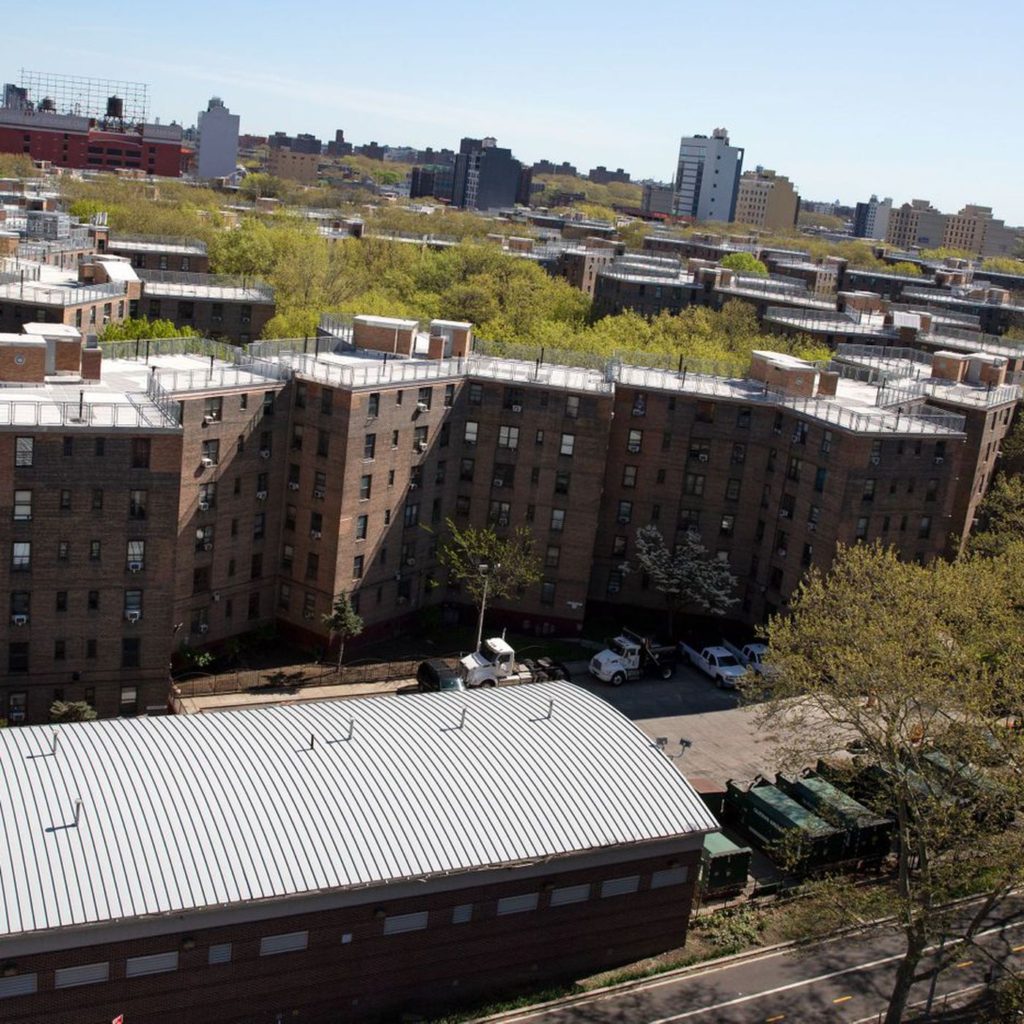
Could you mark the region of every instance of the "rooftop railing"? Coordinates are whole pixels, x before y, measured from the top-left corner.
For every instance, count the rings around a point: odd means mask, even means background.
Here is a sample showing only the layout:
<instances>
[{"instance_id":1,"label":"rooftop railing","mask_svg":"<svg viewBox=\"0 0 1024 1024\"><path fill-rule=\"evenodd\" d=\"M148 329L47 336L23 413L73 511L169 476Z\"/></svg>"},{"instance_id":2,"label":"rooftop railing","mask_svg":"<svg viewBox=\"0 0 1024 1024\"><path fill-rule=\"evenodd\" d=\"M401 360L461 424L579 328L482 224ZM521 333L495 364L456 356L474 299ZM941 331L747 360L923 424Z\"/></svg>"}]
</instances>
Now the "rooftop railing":
<instances>
[{"instance_id":1,"label":"rooftop railing","mask_svg":"<svg viewBox=\"0 0 1024 1024\"><path fill-rule=\"evenodd\" d=\"M1019 401L1021 397L1021 388L1013 384L1006 384L997 387L978 385L962 384L937 378L930 378L889 386L882 384L876 396L876 406L888 407L918 400L932 398L964 405L988 408Z\"/></svg>"},{"instance_id":2,"label":"rooftop railing","mask_svg":"<svg viewBox=\"0 0 1024 1024\"><path fill-rule=\"evenodd\" d=\"M39 399L0 400L0 428L60 428L64 429L89 428L106 430L179 429L176 412L172 415L161 405L143 396L127 395L127 401L122 403L85 401L58 402Z\"/></svg>"},{"instance_id":3,"label":"rooftop railing","mask_svg":"<svg viewBox=\"0 0 1024 1024\"><path fill-rule=\"evenodd\" d=\"M899 360L923 364L930 366L932 362L932 355L919 350L906 347L863 345L852 343L840 343L835 350L836 355L855 358L870 365L880 365L886 361Z\"/></svg>"},{"instance_id":4,"label":"rooftop railing","mask_svg":"<svg viewBox=\"0 0 1024 1024\"><path fill-rule=\"evenodd\" d=\"M80 286L48 287L39 281L23 281L19 278L15 281L0 285L0 297L20 300L37 305L66 307L106 301L114 298L123 297L126 293L125 283L121 282L111 282Z\"/></svg>"},{"instance_id":5,"label":"rooftop railing","mask_svg":"<svg viewBox=\"0 0 1024 1024\"><path fill-rule=\"evenodd\" d=\"M894 336L894 328L877 323L859 323L847 315L826 308L820 312L808 313L789 307L771 306L766 309L763 319L767 322L794 327L803 332L882 337Z\"/></svg>"},{"instance_id":6,"label":"rooftop railing","mask_svg":"<svg viewBox=\"0 0 1024 1024\"><path fill-rule=\"evenodd\" d=\"M148 294L187 294L194 292L214 297L237 298L242 292L247 297L270 302L274 301L274 291L270 286L257 279L243 276L203 274L199 273L136 269L137 276L144 284Z\"/></svg>"},{"instance_id":7,"label":"rooftop railing","mask_svg":"<svg viewBox=\"0 0 1024 1024\"><path fill-rule=\"evenodd\" d=\"M115 251L120 248L130 248L136 245L147 247L172 249L185 248L203 253L207 253L207 245L205 241L196 238L167 235L129 234L123 235L119 234L109 238L108 249Z\"/></svg>"}]
</instances>

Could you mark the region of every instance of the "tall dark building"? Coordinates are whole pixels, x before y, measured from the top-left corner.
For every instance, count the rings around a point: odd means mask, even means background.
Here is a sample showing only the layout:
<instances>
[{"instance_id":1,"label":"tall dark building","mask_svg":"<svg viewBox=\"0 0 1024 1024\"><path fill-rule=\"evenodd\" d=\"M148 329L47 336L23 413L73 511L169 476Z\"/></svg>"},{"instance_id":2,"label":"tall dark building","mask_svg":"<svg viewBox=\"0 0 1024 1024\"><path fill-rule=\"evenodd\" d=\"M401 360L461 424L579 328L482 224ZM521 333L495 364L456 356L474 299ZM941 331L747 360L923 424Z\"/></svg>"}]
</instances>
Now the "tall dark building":
<instances>
[{"instance_id":1,"label":"tall dark building","mask_svg":"<svg viewBox=\"0 0 1024 1024\"><path fill-rule=\"evenodd\" d=\"M453 188L453 166L430 165L428 166L416 166L412 169L410 184L410 198L430 197L450 202L452 198Z\"/></svg>"},{"instance_id":2,"label":"tall dark building","mask_svg":"<svg viewBox=\"0 0 1024 1024\"><path fill-rule=\"evenodd\" d=\"M463 138L455 163L452 200L454 206L484 210L510 206L522 200L523 184L522 175L523 165L512 157L511 150L497 147L495 138L475 139ZM527 179L526 192L528 199L529 183Z\"/></svg>"}]
</instances>

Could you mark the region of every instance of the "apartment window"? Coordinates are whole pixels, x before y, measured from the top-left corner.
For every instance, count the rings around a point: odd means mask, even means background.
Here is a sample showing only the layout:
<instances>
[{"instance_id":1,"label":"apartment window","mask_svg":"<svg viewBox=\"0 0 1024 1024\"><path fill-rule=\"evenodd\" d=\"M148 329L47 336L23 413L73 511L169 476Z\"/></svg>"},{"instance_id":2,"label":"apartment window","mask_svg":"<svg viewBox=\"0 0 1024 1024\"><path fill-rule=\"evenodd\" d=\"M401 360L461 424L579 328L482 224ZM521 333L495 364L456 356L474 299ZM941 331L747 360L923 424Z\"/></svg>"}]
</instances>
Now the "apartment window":
<instances>
[{"instance_id":1,"label":"apartment window","mask_svg":"<svg viewBox=\"0 0 1024 1024\"><path fill-rule=\"evenodd\" d=\"M253 532L253 540L264 540L266 523L266 513L261 512L254 515Z\"/></svg>"},{"instance_id":2,"label":"apartment window","mask_svg":"<svg viewBox=\"0 0 1024 1024\"><path fill-rule=\"evenodd\" d=\"M316 580L319 570L319 554L310 551L307 555L307 560L305 570L305 579L310 580Z\"/></svg>"},{"instance_id":3,"label":"apartment window","mask_svg":"<svg viewBox=\"0 0 1024 1024\"><path fill-rule=\"evenodd\" d=\"M572 456L573 454L575 438L573 434L564 433L561 435L560 448L560 455Z\"/></svg>"},{"instance_id":4,"label":"apartment window","mask_svg":"<svg viewBox=\"0 0 1024 1024\"><path fill-rule=\"evenodd\" d=\"M544 581L541 585L540 603L549 606L553 606L555 602L556 583L549 581Z\"/></svg>"},{"instance_id":5,"label":"apartment window","mask_svg":"<svg viewBox=\"0 0 1024 1024\"><path fill-rule=\"evenodd\" d=\"M472 920L473 904L462 904L454 907L452 911L451 924L461 924L468 923Z\"/></svg>"},{"instance_id":6,"label":"apartment window","mask_svg":"<svg viewBox=\"0 0 1024 1024\"><path fill-rule=\"evenodd\" d=\"M31 437L16 437L15 452L15 466L23 468L32 467L34 458L34 439Z\"/></svg>"},{"instance_id":7,"label":"apartment window","mask_svg":"<svg viewBox=\"0 0 1024 1024\"><path fill-rule=\"evenodd\" d=\"M569 395L566 399L566 404L565 415L569 418L577 418L579 414L580 402L579 396L575 395Z\"/></svg>"},{"instance_id":8,"label":"apartment window","mask_svg":"<svg viewBox=\"0 0 1024 1024\"><path fill-rule=\"evenodd\" d=\"M150 468L151 446L150 439L146 438L133 438L131 450L131 468L136 469L146 469Z\"/></svg>"},{"instance_id":9,"label":"apartment window","mask_svg":"<svg viewBox=\"0 0 1024 1024\"><path fill-rule=\"evenodd\" d=\"M407 528L415 526L419 520L419 509L420 507L418 502L406 502L404 509L403 525Z\"/></svg>"},{"instance_id":10,"label":"apartment window","mask_svg":"<svg viewBox=\"0 0 1024 1024\"><path fill-rule=\"evenodd\" d=\"M146 519L147 505L148 492L145 490L131 490L129 493L129 517L133 519Z\"/></svg>"},{"instance_id":11,"label":"apartment window","mask_svg":"<svg viewBox=\"0 0 1024 1024\"><path fill-rule=\"evenodd\" d=\"M21 996L34 994L38 991L37 973L23 973L0 977L0 998ZM10 715L10 720L15 721L14 716ZM22 716L19 720L23 720L24 714L22 710Z\"/></svg>"},{"instance_id":12,"label":"apartment window","mask_svg":"<svg viewBox=\"0 0 1024 1024\"><path fill-rule=\"evenodd\" d=\"M372 489L372 474L365 474L360 477L359 500L370 500Z\"/></svg>"},{"instance_id":13,"label":"apartment window","mask_svg":"<svg viewBox=\"0 0 1024 1024\"><path fill-rule=\"evenodd\" d=\"M816 470L814 485L814 490L819 493L823 493L827 482L828 472L824 467L818 467Z\"/></svg>"},{"instance_id":14,"label":"apartment window","mask_svg":"<svg viewBox=\"0 0 1024 1024\"><path fill-rule=\"evenodd\" d=\"M683 884L687 881L688 875L687 867L677 867L652 872L651 881L651 889L658 889Z\"/></svg>"},{"instance_id":15,"label":"apartment window","mask_svg":"<svg viewBox=\"0 0 1024 1024\"><path fill-rule=\"evenodd\" d=\"M864 540L867 538L868 526L868 517L859 517L856 522L855 537L858 540Z\"/></svg>"},{"instance_id":16,"label":"apartment window","mask_svg":"<svg viewBox=\"0 0 1024 1024\"><path fill-rule=\"evenodd\" d=\"M379 415L380 397L380 393L371 393L368 398L367 407L367 417L375 417Z\"/></svg>"},{"instance_id":17,"label":"apartment window","mask_svg":"<svg viewBox=\"0 0 1024 1024\"><path fill-rule=\"evenodd\" d=\"M601 885L600 896L605 898L634 893L638 891L639 887L639 875L636 875L604 880Z\"/></svg>"},{"instance_id":18,"label":"apartment window","mask_svg":"<svg viewBox=\"0 0 1024 1024\"><path fill-rule=\"evenodd\" d=\"M481 384L477 383L470 383L468 390L468 404L478 406L482 404L483 394L483 388Z\"/></svg>"},{"instance_id":19,"label":"apartment window","mask_svg":"<svg viewBox=\"0 0 1024 1024\"><path fill-rule=\"evenodd\" d=\"M60 511L70 511L72 507L72 492L68 489L63 489L60 491L59 504Z\"/></svg>"},{"instance_id":20,"label":"apartment window","mask_svg":"<svg viewBox=\"0 0 1024 1024\"><path fill-rule=\"evenodd\" d=\"M333 391L329 388L322 388L320 396L320 411L322 415L331 415L333 411Z\"/></svg>"},{"instance_id":21,"label":"apartment window","mask_svg":"<svg viewBox=\"0 0 1024 1024\"><path fill-rule=\"evenodd\" d=\"M876 489L876 480L872 478L864 479L863 485L862 496L862 502L871 502L874 500Z\"/></svg>"},{"instance_id":22,"label":"apartment window","mask_svg":"<svg viewBox=\"0 0 1024 1024\"><path fill-rule=\"evenodd\" d=\"M29 642L9 642L8 649L8 670L12 673L25 673L29 671ZM8 719L12 718L9 714Z\"/></svg>"},{"instance_id":23,"label":"apartment window","mask_svg":"<svg viewBox=\"0 0 1024 1024\"><path fill-rule=\"evenodd\" d=\"M697 401L695 418L696 422L709 423L713 423L715 418L715 403L708 401Z\"/></svg>"},{"instance_id":24,"label":"apartment window","mask_svg":"<svg viewBox=\"0 0 1024 1024\"><path fill-rule=\"evenodd\" d=\"M359 515L356 519L355 538L358 540L366 540L368 529L368 515Z\"/></svg>"},{"instance_id":25,"label":"apartment window","mask_svg":"<svg viewBox=\"0 0 1024 1024\"><path fill-rule=\"evenodd\" d=\"M721 516L720 525L720 535L728 537L733 536L736 516L732 514L725 514Z\"/></svg>"},{"instance_id":26,"label":"apartment window","mask_svg":"<svg viewBox=\"0 0 1024 1024\"><path fill-rule=\"evenodd\" d=\"M193 571L193 575L192 594L207 593L210 589L210 570L209 566L196 567Z\"/></svg>"},{"instance_id":27,"label":"apartment window","mask_svg":"<svg viewBox=\"0 0 1024 1024\"><path fill-rule=\"evenodd\" d=\"M466 516L469 514L471 505L469 496L459 495L456 498L455 509L456 515Z\"/></svg>"},{"instance_id":28,"label":"apartment window","mask_svg":"<svg viewBox=\"0 0 1024 1024\"><path fill-rule=\"evenodd\" d=\"M101 437L97 437L94 441L94 453L95 457L105 457L105 439Z\"/></svg>"},{"instance_id":29,"label":"apartment window","mask_svg":"<svg viewBox=\"0 0 1024 1024\"><path fill-rule=\"evenodd\" d=\"M631 501L619 501L617 508L617 522L620 524L627 524L631 521L633 504Z\"/></svg>"},{"instance_id":30,"label":"apartment window","mask_svg":"<svg viewBox=\"0 0 1024 1024\"><path fill-rule=\"evenodd\" d=\"M126 557L129 571L144 568L145 540L130 540L127 542Z\"/></svg>"},{"instance_id":31,"label":"apartment window","mask_svg":"<svg viewBox=\"0 0 1024 1024\"><path fill-rule=\"evenodd\" d=\"M121 668L139 668L141 663L141 639L133 637L122 638L122 645ZM134 706L137 701L137 695L135 687L122 688L121 702L123 715L125 705L130 703Z\"/></svg>"},{"instance_id":32,"label":"apartment window","mask_svg":"<svg viewBox=\"0 0 1024 1024\"><path fill-rule=\"evenodd\" d=\"M219 440L204 440L202 443L202 460L204 464L218 465L219 461Z\"/></svg>"},{"instance_id":33,"label":"apartment window","mask_svg":"<svg viewBox=\"0 0 1024 1024\"><path fill-rule=\"evenodd\" d=\"M936 500L940 480L933 478L927 481L926 487L925 500L930 502Z\"/></svg>"},{"instance_id":34,"label":"apartment window","mask_svg":"<svg viewBox=\"0 0 1024 1024\"><path fill-rule=\"evenodd\" d=\"M749 429L751 425L751 409L742 407L737 410L736 424L737 428L744 429Z\"/></svg>"},{"instance_id":35,"label":"apartment window","mask_svg":"<svg viewBox=\"0 0 1024 1024\"><path fill-rule=\"evenodd\" d=\"M794 482L799 482L802 468L802 461L799 457L791 456L788 463L787 472L787 479Z\"/></svg>"},{"instance_id":36,"label":"apartment window","mask_svg":"<svg viewBox=\"0 0 1024 1024\"><path fill-rule=\"evenodd\" d=\"M303 444L304 427L301 423L293 425L290 447L292 451L301 451Z\"/></svg>"},{"instance_id":37,"label":"apartment window","mask_svg":"<svg viewBox=\"0 0 1024 1024\"><path fill-rule=\"evenodd\" d=\"M926 539L930 537L931 525L931 516L922 516L919 523L918 536L919 539Z\"/></svg>"},{"instance_id":38,"label":"apartment window","mask_svg":"<svg viewBox=\"0 0 1024 1024\"><path fill-rule=\"evenodd\" d=\"M14 542L12 545L12 554L11 567L12 571L29 571L31 567L31 542Z\"/></svg>"},{"instance_id":39,"label":"apartment window","mask_svg":"<svg viewBox=\"0 0 1024 1024\"><path fill-rule=\"evenodd\" d=\"M363 458L370 460L375 459L376 439L376 433L369 433L364 436Z\"/></svg>"},{"instance_id":40,"label":"apartment window","mask_svg":"<svg viewBox=\"0 0 1024 1024\"><path fill-rule=\"evenodd\" d=\"M414 429L414 434L413 443L414 451L421 452L426 450L428 438L428 426L419 426Z\"/></svg>"},{"instance_id":41,"label":"apartment window","mask_svg":"<svg viewBox=\"0 0 1024 1024\"><path fill-rule=\"evenodd\" d=\"M679 514L679 528L691 532L696 532L699 530L700 516L700 509L682 508Z\"/></svg>"},{"instance_id":42,"label":"apartment window","mask_svg":"<svg viewBox=\"0 0 1024 1024\"><path fill-rule=\"evenodd\" d=\"M208 949L208 965L217 965L231 962L232 956L232 943L212 944Z\"/></svg>"},{"instance_id":43,"label":"apartment window","mask_svg":"<svg viewBox=\"0 0 1024 1024\"><path fill-rule=\"evenodd\" d=\"M353 558L352 576L354 579L358 579L362 578L364 571L364 555L358 555Z\"/></svg>"},{"instance_id":44,"label":"apartment window","mask_svg":"<svg viewBox=\"0 0 1024 1024\"><path fill-rule=\"evenodd\" d=\"M444 408L449 408L453 406L454 402L454 395L455 387L453 383L445 385L443 402Z\"/></svg>"},{"instance_id":45,"label":"apartment window","mask_svg":"<svg viewBox=\"0 0 1024 1024\"><path fill-rule=\"evenodd\" d=\"M560 558L560 547L555 545L549 545L546 550L545 561L545 567L557 568Z\"/></svg>"},{"instance_id":46,"label":"apartment window","mask_svg":"<svg viewBox=\"0 0 1024 1024\"><path fill-rule=\"evenodd\" d=\"M65 968L56 969L54 975L54 988L60 989L107 982L109 975L109 962L94 963Z\"/></svg>"},{"instance_id":47,"label":"apartment window","mask_svg":"<svg viewBox=\"0 0 1024 1024\"><path fill-rule=\"evenodd\" d=\"M823 433L820 448L821 455L826 455L830 453L833 441L833 432L827 428Z\"/></svg>"},{"instance_id":48,"label":"apartment window","mask_svg":"<svg viewBox=\"0 0 1024 1024\"><path fill-rule=\"evenodd\" d=\"M17 490L14 492L13 515L14 521L28 521L32 519L32 490Z\"/></svg>"},{"instance_id":49,"label":"apartment window","mask_svg":"<svg viewBox=\"0 0 1024 1024\"><path fill-rule=\"evenodd\" d=\"M479 424L475 421L467 421L465 425L464 439L464 443L468 445L474 445L477 443Z\"/></svg>"},{"instance_id":50,"label":"apartment window","mask_svg":"<svg viewBox=\"0 0 1024 1024\"><path fill-rule=\"evenodd\" d=\"M289 544L284 544L282 548L282 556L281 565L282 571L290 573L293 567L294 559L294 546Z\"/></svg>"},{"instance_id":51,"label":"apartment window","mask_svg":"<svg viewBox=\"0 0 1024 1024\"><path fill-rule=\"evenodd\" d=\"M68 591L58 591L56 593L55 608L57 612L66 612L68 605Z\"/></svg>"},{"instance_id":52,"label":"apartment window","mask_svg":"<svg viewBox=\"0 0 1024 1024\"><path fill-rule=\"evenodd\" d=\"M710 444L704 441L691 441L688 451L688 459L695 460L704 463L710 462Z\"/></svg>"},{"instance_id":53,"label":"apartment window","mask_svg":"<svg viewBox=\"0 0 1024 1024\"><path fill-rule=\"evenodd\" d=\"M559 532L563 530L565 518L565 509L552 509L550 523L550 530L553 532Z\"/></svg>"},{"instance_id":54,"label":"apartment window","mask_svg":"<svg viewBox=\"0 0 1024 1024\"><path fill-rule=\"evenodd\" d=\"M498 447L513 450L517 449L519 438L519 428L515 426L499 425L498 443Z\"/></svg>"},{"instance_id":55,"label":"apartment window","mask_svg":"<svg viewBox=\"0 0 1024 1024\"><path fill-rule=\"evenodd\" d=\"M632 429L628 431L627 442L627 451L633 454L639 453L642 450L643 430Z\"/></svg>"},{"instance_id":56,"label":"apartment window","mask_svg":"<svg viewBox=\"0 0 1024 1024\"><path fill-rule=\"evenodd\" d=\"M686 473L684 480L684 493L693 496L702 496L704 492L705 480L705 476L701 474Z\"/></svg>"},{"instance_id":57,"label":"apartment window","mask_svg":"<svg viewBox=\"0 0 1024 1024\"><path fill-rule=\"evenodd\" d=\"M510 503L505 501L493 500L490 505L489 516L489 521L495 523L499 526L508 526L510 521Z\"/></svg>"},{"instance_id":58,"label":"apartment window","mask_svg":"<svg viewBox=\"0 0 1024 1024\"><path fill-rule=\"evenodd\" d=\"M329 431L319 430L317 437L317 451L316 453L318 457L328 457L329 453L330 439Z\"/></svg>"},{"instance_id":59,"label":"apartment window","mask_svg":"<svg viewBox=\"0 0 1024 1024\"><path fill-rule=\"evenodd\" d=\"M260 592L254 592L249 595L247 611L247 617L250 621L258 619L260 615Z\"/></svg>"},{"instance_id":60,"label":"apartment window","mask_svg":"<svg viewBox=\"0 0 1024 1024\"><path fill-rule=\"evenodd\" d=\"M101 542L97 539L90 540L89 557L90 561L100 561L101 557Z\"/></svg>"}]
</instances>

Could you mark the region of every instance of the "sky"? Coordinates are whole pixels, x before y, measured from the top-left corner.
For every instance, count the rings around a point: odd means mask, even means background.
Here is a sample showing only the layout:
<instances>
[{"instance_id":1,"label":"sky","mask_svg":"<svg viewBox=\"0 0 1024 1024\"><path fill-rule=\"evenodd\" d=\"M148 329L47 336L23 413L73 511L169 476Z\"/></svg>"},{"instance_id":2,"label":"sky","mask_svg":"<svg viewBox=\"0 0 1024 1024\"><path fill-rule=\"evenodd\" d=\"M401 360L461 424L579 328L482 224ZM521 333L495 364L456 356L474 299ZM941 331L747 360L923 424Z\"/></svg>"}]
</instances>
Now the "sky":
<instances>
[{"instance_id":1,"label":"sky","mask_svg":"<svg viewBox=\"0 0 1024 1024\"><path fill-rule=\"evenodd\" d=\"M1018 109L1024 5L1006 0L928 0L723 1L651 0L638 4L592 0L441 0L368 4L344 0L150 3L110 0L100 5L49 0L45 23L30 17L6 24L2 80L19 82L22 69L148 83L151 117L191 125L212 95L220 95L248 134L311 132L327 142L340 127L349 142L457 148L461 137L493 135L522 161L567 160L584 172L599 164L624 168L636 178L672 179L680 137L727 127L733 145L745 148L744 168L762 165L790 177L804 198L854 203L875 193L902 202L925 197L946 213L972 202L990 206L1007 223L1024 226L1024 134Z\"/></svg>"}]
</instances>

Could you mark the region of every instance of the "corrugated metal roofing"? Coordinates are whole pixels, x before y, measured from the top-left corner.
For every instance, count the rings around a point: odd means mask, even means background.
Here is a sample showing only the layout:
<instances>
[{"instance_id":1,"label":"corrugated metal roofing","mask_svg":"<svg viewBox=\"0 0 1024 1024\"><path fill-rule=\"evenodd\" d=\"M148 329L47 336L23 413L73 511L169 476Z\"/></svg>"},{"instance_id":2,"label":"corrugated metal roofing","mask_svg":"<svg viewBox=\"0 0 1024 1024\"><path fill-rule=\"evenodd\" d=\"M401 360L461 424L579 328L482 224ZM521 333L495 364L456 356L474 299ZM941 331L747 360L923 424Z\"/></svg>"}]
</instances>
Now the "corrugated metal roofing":
<instances>
[{"instance_id":1,"label":"corrugated metal roofing","mask_svg":"<svg viewBox=\"0 0 1024 1024\"><path fill-rule=\"evenodd\" d=\"M366 885L634 843L718 827L686 780L639 729L605 702L568 683L500 688L486 692L383 697L233 711L207 715L105 720L74 725L0 729L0 936Z\"/></svg>"}]
</instances>

